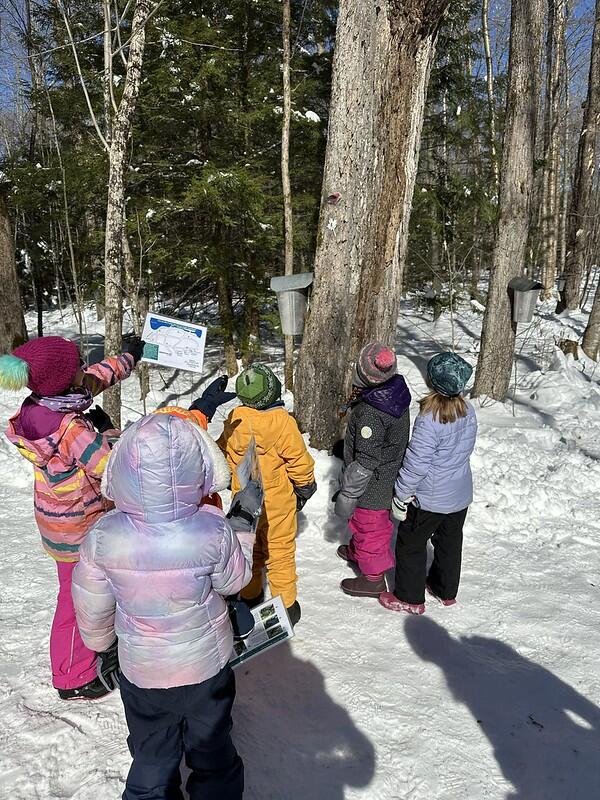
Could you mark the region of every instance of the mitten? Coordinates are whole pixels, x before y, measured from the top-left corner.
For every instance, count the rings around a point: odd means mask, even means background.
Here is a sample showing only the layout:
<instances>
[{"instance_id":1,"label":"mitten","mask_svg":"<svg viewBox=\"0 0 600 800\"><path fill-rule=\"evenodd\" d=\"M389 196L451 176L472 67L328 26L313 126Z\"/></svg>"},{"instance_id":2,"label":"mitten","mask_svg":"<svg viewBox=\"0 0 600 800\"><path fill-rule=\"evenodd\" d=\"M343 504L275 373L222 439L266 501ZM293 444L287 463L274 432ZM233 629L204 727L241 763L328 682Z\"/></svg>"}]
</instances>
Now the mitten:
<instances>
[{"instance_id":1,"label":"mitten","mask_svg":"<svg viewBox=\"0 0 600 800\"><path fill-rule=\"evenodd\" d=\"M142 357L145 343L139 336L133 336L130 341L127 348L126 352L132 355L134 359L134 366L138 363Z\"/></svg>"},{"instance_id":2,"label":"mitten","mask_svg":"<svg viewBox=\"0 0 600 800\"><path fill-rule=\"evenodd\" d=\"M210 422L219 406L232 400L237 396L235 392L229 392L225 391L228 380L228 376L224 375L218 378L209 385L204 391L201 397L194 401L190 407L190 410L197 410L204 414Z\"/></svg>"},{"instance_id":3,"label":"mitten","mask_svg":"<svg viewBox=\"0 0 600 800\"><path fill-rule=\"evenodd\" d=\"M101 406L97 406L94 408L89 410L85 416L89 419L100 434L115 428L108 414L103 410Z\"/></svg>"},{"instance_id":4,"label":"mitten","mask_svg":"<svg viewBox=\"0 0 600 800\"><path fill-rule=\"evenodd\" d=\"M393 519L402 522L406 520L408 511L408 506L413 498L409 498L403 501L401 501L398 497L394 496L392 500L391 512Z\"/></svg>"},{"instance_id":5,"label":"mitten","mask_svg":"<svg viewBox=\"0 0 600 800\"><path fill-rule=\"evenodd\" d=\"M356 508L358 502L358 498L352 498L340 491L339 491L334 495L335 509L335 515L344 520L349 520L352 516Z\"/></svg>"},{"instance_id":6,"label":"mitten","mask_svg":"<svg viewBox=\"0 0 600 800\"><path fill-rule=\"evenodd\" d=\"M118 657L118 640L115 639L115 642L105 651L97 653L97 663L96 665L98 677L108 691L112 691L120 686L120 669Z\"/></svg>"},{"instance_id":7,"label":"mitten","mask_svg":"<svg viewBox=\"0 0 600 800\"><path fill-rule=\"evenodd\" d=\"M301 510L309 499L314 495L317 490L317 485L314 480L312 483L301 486L294 486L294 491L296 495L297 511Z\"/></svg>"},{"instance_id":8,"label":"mitten","mask_svg":"<svg viewBox=\"0 0 600 800\"><path fill-rule=\"evenodd\" d=\"M250 480L244 488L236 493L232 500L231 507L227 515L233 530L243 532L255 532L257 521L261 515L264 492L256 481Z\"/></svg>"}]
</instances>

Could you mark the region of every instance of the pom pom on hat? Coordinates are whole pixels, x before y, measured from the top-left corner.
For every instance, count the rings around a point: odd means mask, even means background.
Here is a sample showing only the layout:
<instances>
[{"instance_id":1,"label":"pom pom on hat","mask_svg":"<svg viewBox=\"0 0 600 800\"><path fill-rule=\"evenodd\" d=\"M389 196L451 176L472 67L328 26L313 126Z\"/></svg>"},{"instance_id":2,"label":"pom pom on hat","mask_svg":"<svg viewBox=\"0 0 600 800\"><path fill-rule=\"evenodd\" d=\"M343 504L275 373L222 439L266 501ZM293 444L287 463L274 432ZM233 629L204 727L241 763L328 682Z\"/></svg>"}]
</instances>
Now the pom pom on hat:
<instances>
[{"instance_id":1,"label":"pom pom on hat","mask_svg":"<svg viewBox=\"0 0 600 800\"><path fill-rule=\"evenodd\" d=\"M393 350L379 342L372 342L362 349L357 359L354 378L354 384L361 387L373 387L385 383L396 374L396 356Z\"/></svg>"},{"instance_id":2,"label":"pom pom on hat","mask_svg":"<svg viewBox=\"0 0 600 800\"><path fill-rule=\"evenodd\" d=\"M0 356L0 387L4 389L15 390L19 390L25 388L29 381L29 370L27 362L16 356L11 354Z\"/></svg>"}]
</instances>

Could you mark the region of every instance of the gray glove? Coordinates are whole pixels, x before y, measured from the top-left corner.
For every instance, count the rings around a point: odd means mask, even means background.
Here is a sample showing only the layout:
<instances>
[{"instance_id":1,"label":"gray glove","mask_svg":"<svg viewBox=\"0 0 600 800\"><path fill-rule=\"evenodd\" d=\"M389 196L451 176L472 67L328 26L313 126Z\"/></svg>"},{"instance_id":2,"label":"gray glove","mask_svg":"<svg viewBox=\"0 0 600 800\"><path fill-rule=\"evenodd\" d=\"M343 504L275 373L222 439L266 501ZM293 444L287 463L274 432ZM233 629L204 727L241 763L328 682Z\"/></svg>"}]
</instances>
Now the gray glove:
<instances>
[{"instance_id":1,"label":"gray glove","mask_svg":"<svg viewBox=\"0 0 600 800\"><path fill-rule=\"evenodd\" d=\"M352 516L356 508L358 502L358 498L350 498L341 491L337 491L332 499L335 504L335 515L344 520L349 520Z\"/></svg>"},{"instance_id":2,"label":"gray glove","mask_svg":"<svg viewBox=\"0 0 600 800\"><path fill-rule=\"evenodd\" d=\"M233 498L231 506L227 516L234 531L249 532L254 534L262 509L264 493L260 486L256 481L250 480L244 489L237 492Z\"/></svg>"}]
</instances>

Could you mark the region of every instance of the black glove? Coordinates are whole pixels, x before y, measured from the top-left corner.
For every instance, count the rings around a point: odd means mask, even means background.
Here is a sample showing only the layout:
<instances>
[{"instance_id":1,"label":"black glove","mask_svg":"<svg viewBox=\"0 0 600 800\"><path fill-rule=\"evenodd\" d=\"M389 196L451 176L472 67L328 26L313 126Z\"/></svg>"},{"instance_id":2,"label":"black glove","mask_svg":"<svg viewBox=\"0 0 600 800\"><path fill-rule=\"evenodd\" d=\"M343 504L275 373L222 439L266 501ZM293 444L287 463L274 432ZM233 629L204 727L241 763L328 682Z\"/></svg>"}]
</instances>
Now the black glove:
<instances>
[{"instance_id":1,"label":"black glove","mask_svg":"<svg viewBox=\"0 0 600 800\"><path fill-rule=\"evenodd\" d=\"M108 691L112 691L120 686L120 669L118 657L118 641L116 638L114 642L106 651L97 653L97 673L98 677Z\"/></svg>"},{"instance_id":2,"label":"black glove","mask_svg":"<svg viewBox=\"0 0 600 800\"><path fill-rule=\"evenodd\" d=\"M210 422L216 411L217 407L232 400L236 397L236 393L225 391L229 376L223 375L212 382L204 391L201 397L194 401L190 407L190 410L196 410L202 412Z\"/></svg>"},{"instance_id":3,"label":"black glove","mask_svg":"<svg viewBox=\"0 0 600 800\"><path fill-rule=\"evenodd\" d=\"M99 433L103 433L108 430L115 428L109 416L102 408L103 407L97 405L96 407L87 412L86 416L92 423Z\"/></svg>"},{"instance_id":4,"label":"black glove","mask_svg":"<svg viewBox=\"0 0 600 800\"><path fill-rule=\"evenodd\" d=\"M237 492L233 498L231 506L227 516L234 531L255 533L257 523L262 511L262 506L264 494L260 487L256 481L250 480L244 489Z\"/></svg>"},{"instance_id":5,"label":"black glove","mask_svg":"<svg viewBox=\"0 0 600 800\"><path fill-rule=\"evenodd\" d=\"M127 348L126 352L132 355L134 359L134 367L139 362L142 357L145 343L139 336L133 336L130 341Z\"/></svg>"},{"instance_id":6,"label":"black glove","mask_svg":"<svg viewBox=\"0 0 600 800\"><path fill-rule=\"evenodd\" d=\"M236 597L227 598L227 604L229 616L233 631L234 641L239 641L248 637L254 629L255 625L255 620L252 612L247 605Z\"/></svg>"},{"instance_id":7,"label":"black glove","mask_svg":"<svg viewBox=\"0 0 600 800\"><path fill-rule=\"evenodd\" d=\"M294 486L294 490L297 500L297 511L302 510L307 501L314 495L317 490L317 485L314 480L312 483L301 486Z\"/></svg>"}]
</instances>

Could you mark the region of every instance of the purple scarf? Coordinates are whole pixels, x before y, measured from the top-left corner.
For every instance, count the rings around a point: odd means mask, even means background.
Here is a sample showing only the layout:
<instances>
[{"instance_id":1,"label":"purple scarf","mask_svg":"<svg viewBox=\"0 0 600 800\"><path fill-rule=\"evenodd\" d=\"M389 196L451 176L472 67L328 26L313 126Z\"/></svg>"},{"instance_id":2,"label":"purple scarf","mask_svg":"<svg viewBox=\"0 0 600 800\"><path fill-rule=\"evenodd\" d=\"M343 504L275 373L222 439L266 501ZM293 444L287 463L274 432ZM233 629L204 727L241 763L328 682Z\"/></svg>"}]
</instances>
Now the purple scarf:
<instances>
[{"instance_id":1,"label":"purple scarf","mask_svg":"<svg viewBox=\"0 0 600 800\"><path fill-rule=\"evenodd\" d=\"M82 389L77 392L63 396L43 397L32 394L31 399L38 405L58 413L81 413L90 408L94 401L94 397L89 389Z\"/></svg>"}]
</instances>

